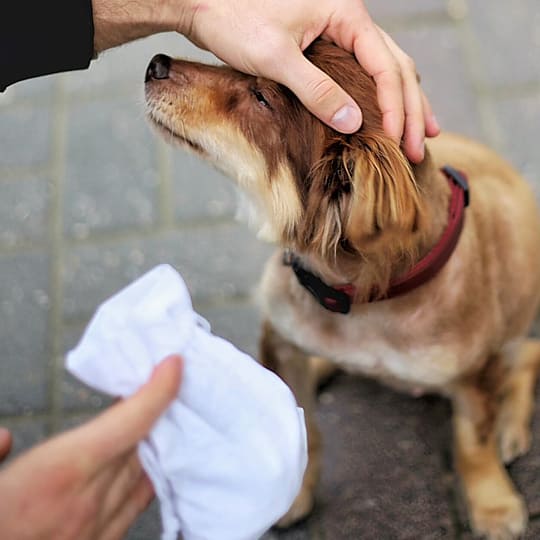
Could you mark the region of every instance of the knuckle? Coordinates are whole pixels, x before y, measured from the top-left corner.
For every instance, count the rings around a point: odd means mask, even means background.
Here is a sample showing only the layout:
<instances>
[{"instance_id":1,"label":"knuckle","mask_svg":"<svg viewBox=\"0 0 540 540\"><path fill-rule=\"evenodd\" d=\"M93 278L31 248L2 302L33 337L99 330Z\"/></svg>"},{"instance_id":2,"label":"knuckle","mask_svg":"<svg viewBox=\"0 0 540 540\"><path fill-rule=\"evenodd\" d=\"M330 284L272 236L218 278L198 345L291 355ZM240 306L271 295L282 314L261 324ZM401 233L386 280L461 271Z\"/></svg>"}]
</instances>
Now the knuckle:
<instances>
[{"instance_id":1,"label":"knuckle","mask_svg":"<svg viewBox=\"0 0 540 540\"><path fill-rule=\"evenodd\" d=\"M326 102L334 96L336 89L336 85L329 79L323 76L323 78L310 81L308 84L308 88L310 92L313 97L313 104L316 106Z\"/></svg>"}]
</instances>

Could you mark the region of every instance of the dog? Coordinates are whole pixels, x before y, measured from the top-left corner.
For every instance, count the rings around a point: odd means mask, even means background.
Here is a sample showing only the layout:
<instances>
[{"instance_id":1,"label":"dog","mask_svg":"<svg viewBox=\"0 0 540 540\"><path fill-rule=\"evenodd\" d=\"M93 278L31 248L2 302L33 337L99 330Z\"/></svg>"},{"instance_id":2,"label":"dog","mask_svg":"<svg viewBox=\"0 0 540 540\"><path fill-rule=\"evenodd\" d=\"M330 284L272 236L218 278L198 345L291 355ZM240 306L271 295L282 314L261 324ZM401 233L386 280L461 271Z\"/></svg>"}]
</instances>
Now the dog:
<instances>
[{"instance_id":1,"label":"dog","mask_svg":"<svg viewBox=\"0 0 540 540\"><path fill-rule=\"evenodd\" d=\"M145 89L150 122L167 138L203 157L233 179L250 200L250 220L262 238L277 243L278 248L265 267L260 287L260 299L264 320L260 349L262 363L284 379L305 411L308 433L309 461L301 491L288 513L277 524L285 527L305 517L312 510L320 466L320 437L314 418L317 383L337 367L372 377L415 395L433 391L449 398L453 407L454 461L474 533L492 540L519 538L527 526L526 506L503 466L528 451L535 382L540 359L540 342L527 337L540 300L540 218L533 193L516 171L490 149L458 135L444 134L429 142L423 162L410 164L400 148L382 129L382 116L377 104L375 83L350 54L329 43L317 40L305 52L306 58L331 76L361 105L364 121L359 131L349 136L336 132L312 116L287 88L266 79L243 74L225 66L212 66L156 55L147 70Z\"/></svg>"}]
</instances>

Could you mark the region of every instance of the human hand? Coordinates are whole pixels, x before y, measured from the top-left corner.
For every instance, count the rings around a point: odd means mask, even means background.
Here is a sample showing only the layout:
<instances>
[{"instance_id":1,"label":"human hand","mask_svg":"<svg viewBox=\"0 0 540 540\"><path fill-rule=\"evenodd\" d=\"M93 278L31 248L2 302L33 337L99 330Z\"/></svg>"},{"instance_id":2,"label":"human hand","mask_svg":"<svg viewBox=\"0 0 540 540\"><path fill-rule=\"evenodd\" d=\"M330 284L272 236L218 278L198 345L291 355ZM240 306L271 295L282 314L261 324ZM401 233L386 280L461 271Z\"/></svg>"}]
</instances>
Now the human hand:
<instances>
[{"instance_id":1,"label":"human hand","mask_svg":"<svg viewBox=\"0 0 540 540\"><path fill-rule=\"evenodd\" d=\"M151 380L133 396L115 405L87 424L47 441L21 456L0 472L0 538L24 540L114 540L122 538L138 515L146 508L153 496L153 489L138 460L137 443L146 436L154 423L177 394L181 376L181 360L175 355L163 361L155 370ZM9 434L0 432L0 452L7 452L10 444Z\"/></svg>"},{"instance_id":2,"label":"human hand","mask_svg":"<svg viewBox=\"0 0 540 540\"><path fill-rule=\"evenodd\" d=\"M383 125L386 132L399 143L403 135L403 149L411 161L420 162L424 156L424 136L437 136L439 128L428 101L419 84L414 63L383 30L374 24L362 0L258 0L207 0L203 3L193 0L186 0L183 4L177 29L197 45L211 51L224 61L241 71L275 80L290 88L310 111L327 124L344 133L354 132L360 127L362 119L359 107L335 82L308 61L301 52L315 39L320 36L355 54L359 62L373 77L377 85L378 99L383 116Z\"/></svg>"}]
</instances>

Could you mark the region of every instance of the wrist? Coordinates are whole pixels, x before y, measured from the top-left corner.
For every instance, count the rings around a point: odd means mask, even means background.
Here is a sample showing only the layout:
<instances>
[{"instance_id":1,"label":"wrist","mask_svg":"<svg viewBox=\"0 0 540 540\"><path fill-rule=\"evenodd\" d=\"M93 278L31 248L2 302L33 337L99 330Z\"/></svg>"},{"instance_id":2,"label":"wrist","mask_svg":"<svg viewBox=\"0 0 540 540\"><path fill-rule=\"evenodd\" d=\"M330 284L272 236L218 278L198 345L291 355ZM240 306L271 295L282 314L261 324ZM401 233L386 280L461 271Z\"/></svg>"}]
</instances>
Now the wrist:
<instances>
[{"instance_id":1,"label":"wrist","mask_svg":"<svg viewBox=\"0 0 540 540\"><path fill-rule=\"evenodd\" d=\"M92 0L94 27L94 50L96 54L113 47L153 34L176 29L176 21L172 20L173 11L168 0L120 0Z\"/></svg>"}]
</instances>

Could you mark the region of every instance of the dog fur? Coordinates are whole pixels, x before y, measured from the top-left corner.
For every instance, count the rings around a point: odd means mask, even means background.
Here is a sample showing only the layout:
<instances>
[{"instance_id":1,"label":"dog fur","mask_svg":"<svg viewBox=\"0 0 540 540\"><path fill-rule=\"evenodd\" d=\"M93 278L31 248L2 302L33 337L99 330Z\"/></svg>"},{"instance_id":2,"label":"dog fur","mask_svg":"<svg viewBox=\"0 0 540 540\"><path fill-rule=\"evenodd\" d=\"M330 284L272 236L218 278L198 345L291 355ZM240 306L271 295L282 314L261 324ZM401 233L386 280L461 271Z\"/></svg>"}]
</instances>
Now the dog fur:
<instances>
[{"instance_id":1,"label":"dog fur","mask_svg":"<svg viewBox=\"0 0 540 540\"><path fill-rule=\"evenodd\" d=\"M448 397L453 404L454 457L474 532L493 540L518 538L526 527L527 511L504 466L529 449L534 386L540 359L540 342L526 338L540 302L540 221L534 195L518 173L495 153L474 141L445 133L429 143L423 163L411 165L395 142L384 133L374 82L349 54L328 43L317 40L306 52L306 56L335 80L362 106L364 120L361 130L351 136L335 132L308 113L290 91L276 83L240 73L225 66L211 66L180 60L172 61L168 78L146 82L149 118L166 137L194 151L231 177L249 197L260 236L281 246L266 266L259 291L264 321L260 360L289 383L306 414L309 444L309 462L300 494L280 525L290 525L311 512L320 466L320 440L314 417L317 382L336 366L369 376L411 393L436 392ZM431 281L402 296L372 303L364 302L375 289L383 297L391 280L406 272L435 245L447 223L450 189L440 169L445 163L464 172L470 181L471 205L466 210L465 225L457 247L449 261ZM282 247L291 248L313 272L329 283L353 283L357 289L356 302L347 316L328 312L299 284L290 267L281 264Z\"/></svg>"}]
</instances>

